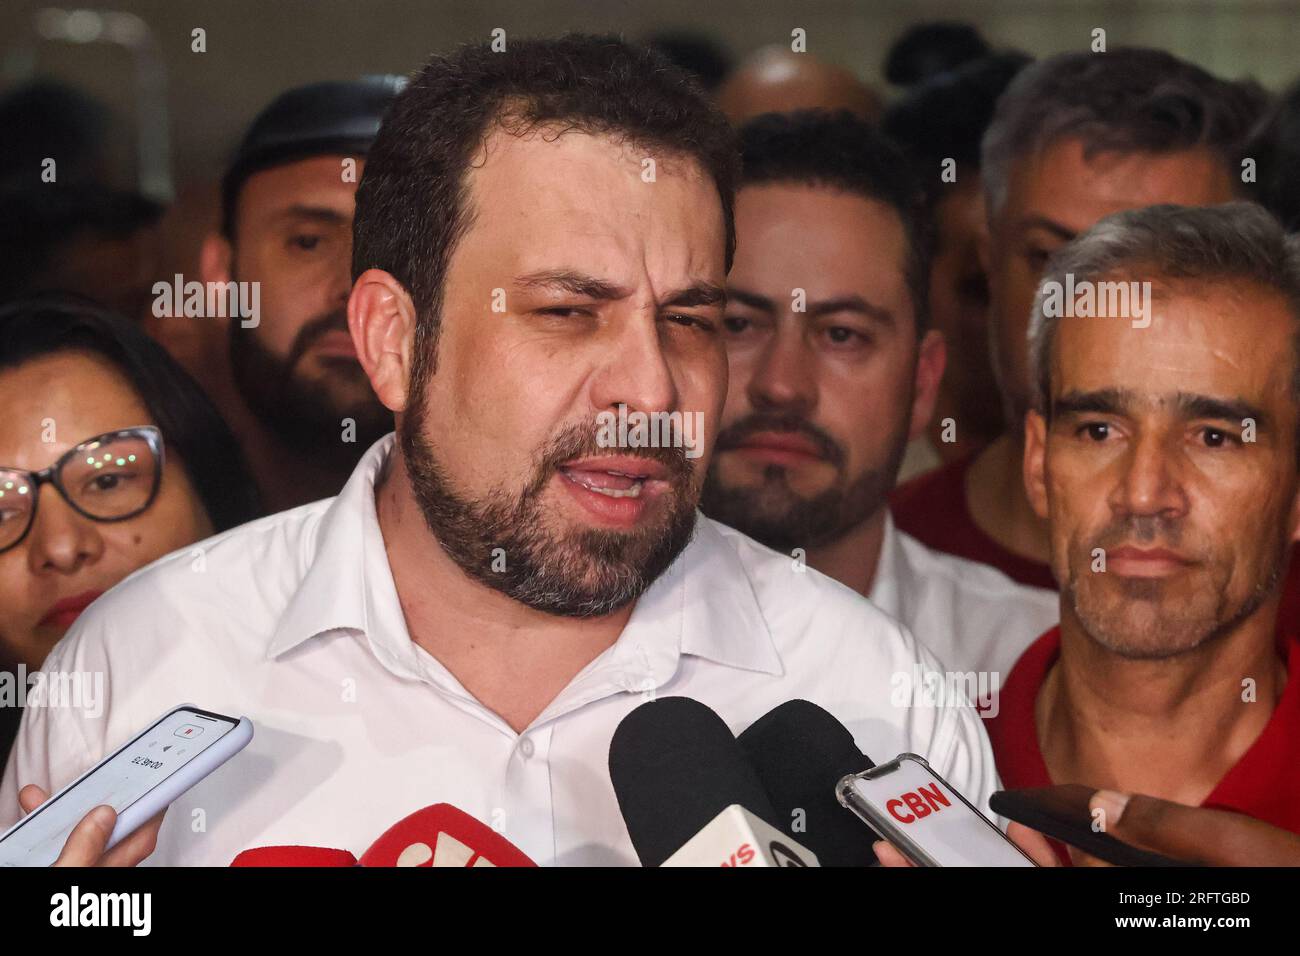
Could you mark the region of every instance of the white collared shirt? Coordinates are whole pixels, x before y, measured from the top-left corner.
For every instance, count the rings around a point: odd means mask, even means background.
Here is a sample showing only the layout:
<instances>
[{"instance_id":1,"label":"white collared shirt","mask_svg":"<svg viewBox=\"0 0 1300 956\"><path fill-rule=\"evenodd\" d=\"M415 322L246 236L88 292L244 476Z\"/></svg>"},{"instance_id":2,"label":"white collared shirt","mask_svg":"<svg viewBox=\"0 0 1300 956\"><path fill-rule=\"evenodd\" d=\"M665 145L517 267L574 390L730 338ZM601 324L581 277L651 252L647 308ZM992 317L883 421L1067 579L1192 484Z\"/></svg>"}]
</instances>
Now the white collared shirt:
<instances>
[{"instance_id":1,"label":"white collared shirt","mask_svg":"<svg viewBox=\"0 0 1300 956\"><path fill-rule=\"evenodd\" d=\"M1025 648L1059 622L1059 593L1022 585L990 566L933 550L897 529L887 511L881 554L869 599L905 625L917 639L949 667L960 672L994 675L1000 687Z\"/></svg>"},{"instance_id":2,"label":"white collared shirt","mask_svg":"<svg viewBox=\"0 0 1300 956\"><path fill-rule=\"evenodd\" d=\"M69 708L28 709L0 790L0 825L16 820L19 783L59 788L181 702L253 720L256 735L249 747L171 805L152 863L226 865L244 848L301 844L347 849L359 857L390 825L418 808L448 802L489 823L541 865L636 865L610 781L607 762L610 738L621 719L650 695L693 697L716 710L736 733L786 699L806 698L830 710L853 732L862 750L879 763L907 750L922 754L956 788L983 808L997 783L993 757L980 722L968 705L901 707L891 704L890 674L938 664L896 622L838 583L700 515L692 543L638 601L619 639L581 671L524 732L518 734L474 698L445 667L410 639L393 581L374 504L374 481L394 442L391 434L368 451L338 497L269 516L173 554L134 574L91 607L48 657L44 670L105 673L108 702L100 718Z\"/></svg>"}]
</instances>

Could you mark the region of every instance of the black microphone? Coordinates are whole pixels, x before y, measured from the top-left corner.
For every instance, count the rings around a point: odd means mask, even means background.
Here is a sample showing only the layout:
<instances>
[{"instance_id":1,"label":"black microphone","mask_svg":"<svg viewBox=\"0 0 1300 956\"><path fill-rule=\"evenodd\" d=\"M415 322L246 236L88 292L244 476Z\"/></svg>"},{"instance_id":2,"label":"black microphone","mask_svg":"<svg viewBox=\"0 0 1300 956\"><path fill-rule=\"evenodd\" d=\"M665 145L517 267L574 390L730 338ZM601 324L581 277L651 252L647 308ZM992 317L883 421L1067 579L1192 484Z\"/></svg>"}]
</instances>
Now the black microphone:
<instances>
[{"instance_id":1,"label":"black microphone","mask_svg":"<svg viewBox=\"0 0 1300 956\"><path fill-rule=\"evenodd\" d=\"M631 842L642 865L802 866L817 865L816 859L780 829L777 817L757 775L726 723L707 706L689 698L669 697L645 703L624 717L611 739L609 755L610 776Z\"/></svg>"},{"instance_id":2,"label":"black microphone","mask_svg":"<svg viewBox=\"0 0 1300 956\"><path fill-rule=\"evenodd\" d=\"M821 866L869 866L877 863L871 845L878 837L852 812L839 803L834 789L842 777L871 769L875 764L859 750L850 731L828 711L808 701L795 699L780 705L759 719L739 736L738 741L755 770L776 812L780 828L815 853ZM804 830L794 829L796 819L802 819Z\"/></svg>"}]
</instances>

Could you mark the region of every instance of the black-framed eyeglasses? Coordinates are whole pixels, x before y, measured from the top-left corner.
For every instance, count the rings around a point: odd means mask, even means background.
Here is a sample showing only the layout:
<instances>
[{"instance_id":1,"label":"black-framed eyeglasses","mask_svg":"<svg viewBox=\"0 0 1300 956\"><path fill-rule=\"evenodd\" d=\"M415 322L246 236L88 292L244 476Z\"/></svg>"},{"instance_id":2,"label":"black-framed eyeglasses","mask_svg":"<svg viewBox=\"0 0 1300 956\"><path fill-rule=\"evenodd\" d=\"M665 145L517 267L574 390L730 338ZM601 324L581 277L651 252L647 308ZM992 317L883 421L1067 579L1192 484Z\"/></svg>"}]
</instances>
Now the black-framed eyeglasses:
<instances>
[{"instance_id":1,"label":"black-framed eyeglasses","mask_svg":"<svg viewBox=\"0 0 1300 956\"><path fill-rule=\"evenodd\" d=\"M34 522L40 485L49 482L73 509L86 518L102 522L122 521L139 515L151 506L159 490L164 461L164 444L161 432L156 426L139 426L105 433L82 442L40 472L0 466L0 553L16 546L25 538Z\"/></svg>"}]
</instances>

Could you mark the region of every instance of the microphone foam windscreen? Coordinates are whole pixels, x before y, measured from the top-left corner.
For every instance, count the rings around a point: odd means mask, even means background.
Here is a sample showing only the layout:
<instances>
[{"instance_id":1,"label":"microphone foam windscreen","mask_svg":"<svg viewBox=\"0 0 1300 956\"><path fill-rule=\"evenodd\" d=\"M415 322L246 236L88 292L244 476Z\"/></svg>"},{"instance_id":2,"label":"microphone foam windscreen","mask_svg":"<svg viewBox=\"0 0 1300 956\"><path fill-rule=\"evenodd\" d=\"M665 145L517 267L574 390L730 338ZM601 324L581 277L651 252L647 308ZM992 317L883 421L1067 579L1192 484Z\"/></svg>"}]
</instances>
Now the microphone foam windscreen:
<instances>
[{"instance_id":1,"label":"microphone foam windscreen","mask_svg":"<svg viewBox=\"0 0 1300 956\"><path fill-rule=\"evenodd\" d=\"M251 848L239 853L231 863L231 867L354 867L359 865L354 855L344 850L330 848L296 845Z\"/></svg>"},{"instance_id":2,"label":"microphone foam windscreen","mask_svg":"<svg viewBox=\"0 0 1300 956\"><path fill-rule=\"evenodd\" d=\"M822 866L870 866L876 861L871 845L877 837L856 815L839 804L834 788L843 776L868 770L875 765L858 748L850 731L828 711L806 700L791 700L769 711L737 738L770 798L779 819L780 828L814 852ZM804 830L795 829L795 821L800 821Z\"/></svg>"},{"instance_id":3,"label":"microphone foam windscreen","mask_svg":"<svg viewBox=\"0 0 1300 956\"><path fill-rule=\"evenodd\" d=\"M481 821L450 804L440 803L413 812L386 830L361 857L360 864L367 867L537 867L536 863L506 838Z\"/></svg>"},{"instance_id":4,"label":"microphone foam windscreen","mask_svg":"<svg viewBox=\"0 0 1300 956\"><path fill-rule=\"evenodd\" d=\"M777 827L770 802L756 774L726 723L707 706L689 698L667 697L643 704L625 717L611 739L609 762L611 780L632 843L644 867L658 867L728 806L736 804Z\"/></svg>"}]
</instances>

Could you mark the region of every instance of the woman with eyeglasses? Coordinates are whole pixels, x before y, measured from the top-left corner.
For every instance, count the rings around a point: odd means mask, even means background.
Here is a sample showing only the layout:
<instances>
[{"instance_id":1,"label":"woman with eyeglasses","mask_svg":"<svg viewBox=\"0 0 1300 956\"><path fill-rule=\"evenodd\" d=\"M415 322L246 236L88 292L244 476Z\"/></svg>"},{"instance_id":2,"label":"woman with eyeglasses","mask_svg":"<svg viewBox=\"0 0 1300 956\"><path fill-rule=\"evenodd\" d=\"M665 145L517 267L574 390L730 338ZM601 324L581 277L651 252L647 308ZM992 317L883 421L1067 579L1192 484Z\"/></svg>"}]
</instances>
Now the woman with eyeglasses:
<instances>
[{"instance_id":1,"label":"woman with eyeglasses","mask_svg":"<svg viewBox=\"0 0 1300 956\"><path fill-rule=\"evenodd\" d=\"M36 672L47 654L89 604L132 572L164 555L257 516L255 493L233 435L198 385L141 328L84 300L63 296L41 296L0 307L0 668L14 675ZM0 766L7 753L22 712L0 694Z\"/></svg>"}]
</instances>

